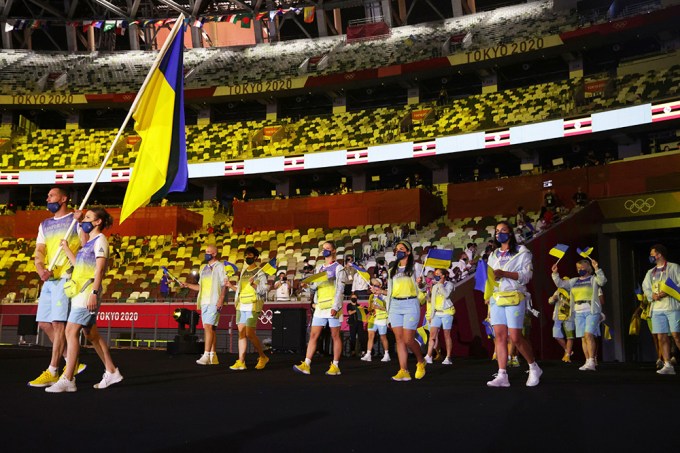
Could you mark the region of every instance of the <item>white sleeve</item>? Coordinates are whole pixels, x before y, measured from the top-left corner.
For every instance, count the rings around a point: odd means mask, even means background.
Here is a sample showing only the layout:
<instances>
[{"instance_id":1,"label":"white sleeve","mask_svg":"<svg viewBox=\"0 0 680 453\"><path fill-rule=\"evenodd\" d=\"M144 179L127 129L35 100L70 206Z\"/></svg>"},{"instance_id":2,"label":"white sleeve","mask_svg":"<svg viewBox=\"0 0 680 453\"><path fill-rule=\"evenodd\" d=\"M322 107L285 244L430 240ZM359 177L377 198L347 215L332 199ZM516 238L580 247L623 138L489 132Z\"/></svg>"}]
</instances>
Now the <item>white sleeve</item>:
<instances>
[{"instance_id":1,"label":"white sleeve","mask_svg":"<svg viewBox=\"0 0 680 453\"><path fill-rule=\"evenodd\" d=\"M109 249L108 242L103 234L97 237L94 248L95 256L97 258L108 258L109 254Z\"/></svg>"},{"instance_id":2,"label":"white sleeve","mask_svg":"<svg viewBox=\"0 0 680 453\"><path fill-rule=\"evenodd\" d=\"M38 231L37 239L36 240L36 244L46 244L46 243L42 226L42 222L39 226Z\"/></svg>"}]
</instances>

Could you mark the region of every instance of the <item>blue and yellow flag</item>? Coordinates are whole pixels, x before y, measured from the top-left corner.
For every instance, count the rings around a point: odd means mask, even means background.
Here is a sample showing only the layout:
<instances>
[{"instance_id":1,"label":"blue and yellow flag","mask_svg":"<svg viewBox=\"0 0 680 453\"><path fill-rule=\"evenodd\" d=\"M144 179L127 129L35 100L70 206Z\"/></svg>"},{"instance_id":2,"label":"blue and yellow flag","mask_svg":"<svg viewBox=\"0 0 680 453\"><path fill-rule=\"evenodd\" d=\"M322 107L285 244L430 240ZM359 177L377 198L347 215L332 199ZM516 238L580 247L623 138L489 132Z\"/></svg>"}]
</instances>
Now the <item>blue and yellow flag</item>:
<instances>
[{"instance_id":1,"label":"blue and yellow flag","mask_svg":"<svg viewBox=\"0 0 680 453\"><path fill-rule=\"evenodd\" d=\"M593 247L587 247L583 249L577 248L577 253L581 256L585 258L589 258L594 249Z\"/></svg>"},{"instance_id":2,"label":"blue and yellow flag","mask_svg":"<svg viewBox=\"0 0 680 453\"><path fill-rule=\"evenodd\" d=\"M438 249L430 249L424 263L424 267L428 267L446 269L450 267L453 257L453 251L445 249Z\"/></svg>"},{"instance_id":3,"label":"blue and yellow flag","mask_svg":"<svg viewBox=\"0 0 680 453\"><path fill-rule=\"evenodd\" d=\"M276 273L277 269L277 265L276 258L273 258L261 268L262 272L270 276L272 276Z\"/></svg>"},{"instance_id":4,"label":"blue and yellow flag","mask_svg":"<svg viewBox=\"0 0 680 453\"><path fill-rule=\"evenodd\" d=\"M475 274L475 285L474 289L483 292L485 300L489 300L493 293L495 285L495 276L492 269L484 260L480 260L478 263Z\"/></svg>"},{"instance_id":5,"label":"blue and yellow flag","mask_svg":"<svg viewBox=\"0 0 680 453\"><path fill-rule=\"evenodd\" d=\"M153 199L160 199L170 192L181 192L186 190L188 181L184 111L183 37L182 26L178 23L178 30L139 98L139 102L133 114L135 121L135 129L141 138L141 143L126 192L120 215L120 224L137 209L146 205Z\"/></svg>"},{"instance_id":6,"label":"blue and yellow flag","mask_svg":"<svg viewBox=\"0 0 680 453\"><path fill-rule=\"evenodd\" d=\"M364 281L370 285L370 274L364 269L353 262L351 265L363 279Z\"/></svg>"},{"instance_id":7,"label":"blue and yellow flag","mask_svg":"<svg viewBox=\"0 0 680 453\"><path fill-rule=\"evenodd\" d=\"M224 261L225 272L228 277L230 277L234 275L238 272L238 268L235 264L228 261Z\"/></svg>"},{"instance_id":8,"label":"blue and yellow flag","mask_svg":"<svg viewBox=\"0 0 680 453\"><path fill-rule=\"evenodd\" d=\"M358 305L357 308L357 316L362 323L363 323L367 322L368 318L367 314L366 309L364 306Z\"/></svg>"},{"instance_id":9,"label":"blue and yellow flag","mask_svg":"<svg viewBox=\"0 0 680 453\"><path fill-rule=\"evenodd\" d=\"M661 291L662 291L671 297L677 300L680 300L680 288L670 277L666 281L661 283L660 287Z\"/></svg>"},{"instance_id":10,"label":"blue and yellow flag","mask_svg":"<svg viewBox=\"0 0 680 453\"><path fill-rule=\"evenodd\" d=\"M552 248L549 252L549 254L556 257L560 259L564 256L566 252L569 248L569 246L564 244L557 244L556 246Z\"/></svg>"},{"instance_id":11,"label":"blue and yellow flag","mask_svg":"<svg viewBox=\"0 0 680 453\"><path fill-rule=\"evenodd\" d=\"M307 284L323 282L328 280L328 275L326 271L321 271L321 272L311 275L303 279L301 282Z\"/></svg>"},{"instance_id":12,"label":"blue and yellow flag","mask_svg":"<svg viewBox=\"0 0 680 453\"><path fill-rule=\"evenodd\" d=\"M643 302L645 298L644 294L640 286L637 286L635 290L636 297L639 302Z\"/></svg>"}]
</instances>

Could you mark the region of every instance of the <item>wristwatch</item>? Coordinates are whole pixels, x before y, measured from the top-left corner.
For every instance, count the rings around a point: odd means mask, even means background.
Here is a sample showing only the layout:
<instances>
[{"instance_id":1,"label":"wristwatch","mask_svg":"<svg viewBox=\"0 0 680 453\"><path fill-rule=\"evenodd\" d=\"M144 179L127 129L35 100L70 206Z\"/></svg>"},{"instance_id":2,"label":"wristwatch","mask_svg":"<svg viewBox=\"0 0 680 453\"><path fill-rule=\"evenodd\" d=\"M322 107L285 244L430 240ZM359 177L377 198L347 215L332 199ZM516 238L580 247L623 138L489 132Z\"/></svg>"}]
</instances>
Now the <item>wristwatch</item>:
<instances>
[{"instance_id":1,"label":"wristwatch","mask_svg":"<svg viewBox=\"0 0 680 453\"><path fill-rule=\"evenodd\" d=\"M99 294L99 290L92 290L92 294L97 295Z\"/></svg>"}]
</instances>

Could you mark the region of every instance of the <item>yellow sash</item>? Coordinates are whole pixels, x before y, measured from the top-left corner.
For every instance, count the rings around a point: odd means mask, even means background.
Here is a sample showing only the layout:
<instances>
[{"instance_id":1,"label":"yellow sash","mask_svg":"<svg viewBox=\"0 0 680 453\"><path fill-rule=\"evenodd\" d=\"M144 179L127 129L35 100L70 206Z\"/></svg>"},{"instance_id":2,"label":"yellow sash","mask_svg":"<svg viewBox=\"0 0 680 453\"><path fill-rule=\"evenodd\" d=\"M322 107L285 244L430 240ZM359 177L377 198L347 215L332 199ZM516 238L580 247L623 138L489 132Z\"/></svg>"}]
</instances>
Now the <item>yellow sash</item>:
<instances>
[{"instance_id":1,"label":"yellow sash","mask_svg":"<svg viewBox=\"0 0 680 453\"><path fill-rule=\"evenodd\" d=\"M335 284L327 281L320 284L317 289L317 310L326 310L332 308L334 302L335 294Z\"/></svg>"}]
</instances>

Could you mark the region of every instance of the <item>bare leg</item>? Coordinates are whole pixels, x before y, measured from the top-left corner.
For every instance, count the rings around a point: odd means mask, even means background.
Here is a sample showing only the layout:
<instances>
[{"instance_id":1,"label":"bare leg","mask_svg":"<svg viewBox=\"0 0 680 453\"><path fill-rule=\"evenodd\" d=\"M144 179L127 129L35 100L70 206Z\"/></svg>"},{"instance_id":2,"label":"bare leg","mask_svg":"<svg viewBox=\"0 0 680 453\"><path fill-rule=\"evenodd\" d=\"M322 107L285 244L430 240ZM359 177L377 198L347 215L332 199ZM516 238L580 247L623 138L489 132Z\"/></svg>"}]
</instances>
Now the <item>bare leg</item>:
<instances>
[{"instance_id":1,"label":"bare leg","mask_svg":"<svg viewBox=\"0 0 680 453\"><path fill-rule=\"evenodd\" d=\"M589 353L590 358L596 360L597 358L597 341L596 337L592 334L588 333L585 333L585 338L587 338L587 345Z\"/></svg>"},{"instance_id":2,"label":"bare leg","mask_svg":"<svg viewBox=\"0 0 680 453\"><path fill-rule=\"evenodd\" d=\"M421 351L420 346L415 339L416 330L403 329L403 340L405 345L412 351L416 358L418 363L422 363L424 359Z\"/></svg>"},{"instance_id":3,"label":"bare leg","mask_svg":"<svg viewBox=\"0 0 680 453\"><path fill-rule=\"evenodd\" d=\"M367 353L369 353L370 354L373 348L376 331L369 330L368 332L367 349Z\"/></svg>"},{"instance_id":4,"label":"bare leg","mask_svg":"<svg viewBox=\"0 0 680 453\"><path fill-rule=\"evenodd\" d=\"M389 351L389 345L387 337L387 335L381 335L380 338L381 342L383 346L384 352L386 355Z\"/></svg>"},{"instance_id":5,"label":"bare leg","mask_svg":"<svg viewBox=\"0 0 680 453\"><path fill-rule=\"evenodd\" d=\"M533 350L530 343L526 340L522 334L522 329L517 329L512 328L508 329L510 338L511 338L512 342L517 348L522 356L523 356L529 365L535 362Z\"/></svg>"},{"instance_id":6,"label":"bare leg","mask_svg":"<svg viewBox=\"0 0 680 453\"><path fill-rule=\"evenodd\" d=\"M670 361L670 340L667 334L656 334L659 342L661 353L662 351L663 360L666 362Z\"/></svg>"},{"instance_id":7,"label":"bare leg","mask_svg":"<svg viewBox=\"0 0 680 453\"><path fill-rule=\"evenodd\" d=\"M342 351L342 340L340 336L340 327L332 327L331 330L331 335L333 343L333 361L339 361L341 357Z\"/></svg>"},{"instance_id":8,"label":"bare leg","mask_svg":"<svg viewBox=\"0 0 680 453\"><path fill-rule=\"evenodd\" d=\"M430 327L430 332L428 344L428 348L427 355L431 357L434 349L435 347L435 340L437 337L439 328L435 327Z\"/></svg>"},{"instance_id":9,"label":"bare leg","mask_svg":"<svg viewBox=\"0 0 680 453\"><path fill-rule=\"evenodd\" d=\"M317 348L317 342L320 335L323 329L323 326L312 326L311 328L309 341L307 347L306 358L310 360L312 359Z\"/></svg>"},{"instance_id":10,"label":"bare leg","mask_svg":"<svg viewBox=\"0 0 680 453\"><path fill-rule=\"evenodd\" d=\"M77 361L79 356L80 346L78 337L82 326L78 324L68 323L65 329L65 333L67 344L67 355L66 368L63 375L69 380L73 379Z\"/></svg>"},{"instance_id":11,"label":"bare leg","mask_svg":"<svg viewBox=\"0 0 680 453\"><path fill-rule=\"evenodd\" d=\"M251 327L246 327L246 335L253 345L258 353L260 358L267 357L264 353L262 344L259 338L256 333L256 329Z\"/></svg>"},{"instance_id":12,"label":"bare leg","mask_svg":"<svg viewBox=\"0 0 680 453\"><path fill-rule=\"evenodd\" d=\"M452 354L452 341L451 330L449 329L444 329L444 336L446 348L446 357L451 358Z\"/></svg>"},{"instance_id":13,"label":"bare leg","mask_svg":"<svg viewBox=\"0 0 680 453\"><path fill-rule=\"evenodd\" d=\"M555 338L555 340L559 343L563 350L564 349L566 352L566 341L564 339L560 338Z\"/></svg>"},{"instance_id":14,"label":"bare leg","mask_svg":"<svg viewBox=\"0 0 680 453\"><path fill-rule=\"evenodd\" d=\"M110 354L110 351L106 342L100 335L95 324L90 328L85 330L87 338L92 344L97 354L104 365L107 372L114 373L116 369L115 365Z\"/></svg>"},{"instance_id":15,"label":"bare leg","mask_svg":"<svg viewBox=\"0 0 680 453\"><path fill-rule=\"evenodd\" d=\"M507 368L508 352L507 341L508 343L508 329L506 325L499 324L493 326L495 335L494 343L495 343L496 354L496 358L498 365L499 369L503 370Z\"/></svg>"},{"instance_id":16,"label":"bare leg","mask_svg":"<svg viewBox=\"0 0 680 453\"><path fill-rule=\"evenodd\" d=\"M406 346L404 342L404 331L403 327L393 327L392 329L395 336L396 343L396 347L400 368L403 370L407 370L407 358L408 358Z\"/></svg>"},{"instance_id":17,"label":"bare leg","mask_svg":"<svg viewBox=\"0 0 680 453\"><path fill-rule=\"evenodd\" d=\"M245 363L245 356L247 348L246 324L238 324L238 348L239 360Z\"/></svg>"},{"instance_id":18,"label":"bare leg","mask_svg":"<svg viewBox=\"0 0 680 453\"><path fill-rule=\"evenodd\" d=\"M53 337L52 338L52 353L50 365L54 367L58 367L63 356L64 350L66 346L65 331L66 322L52 322Z\"/></svg>"}]
</instances>

